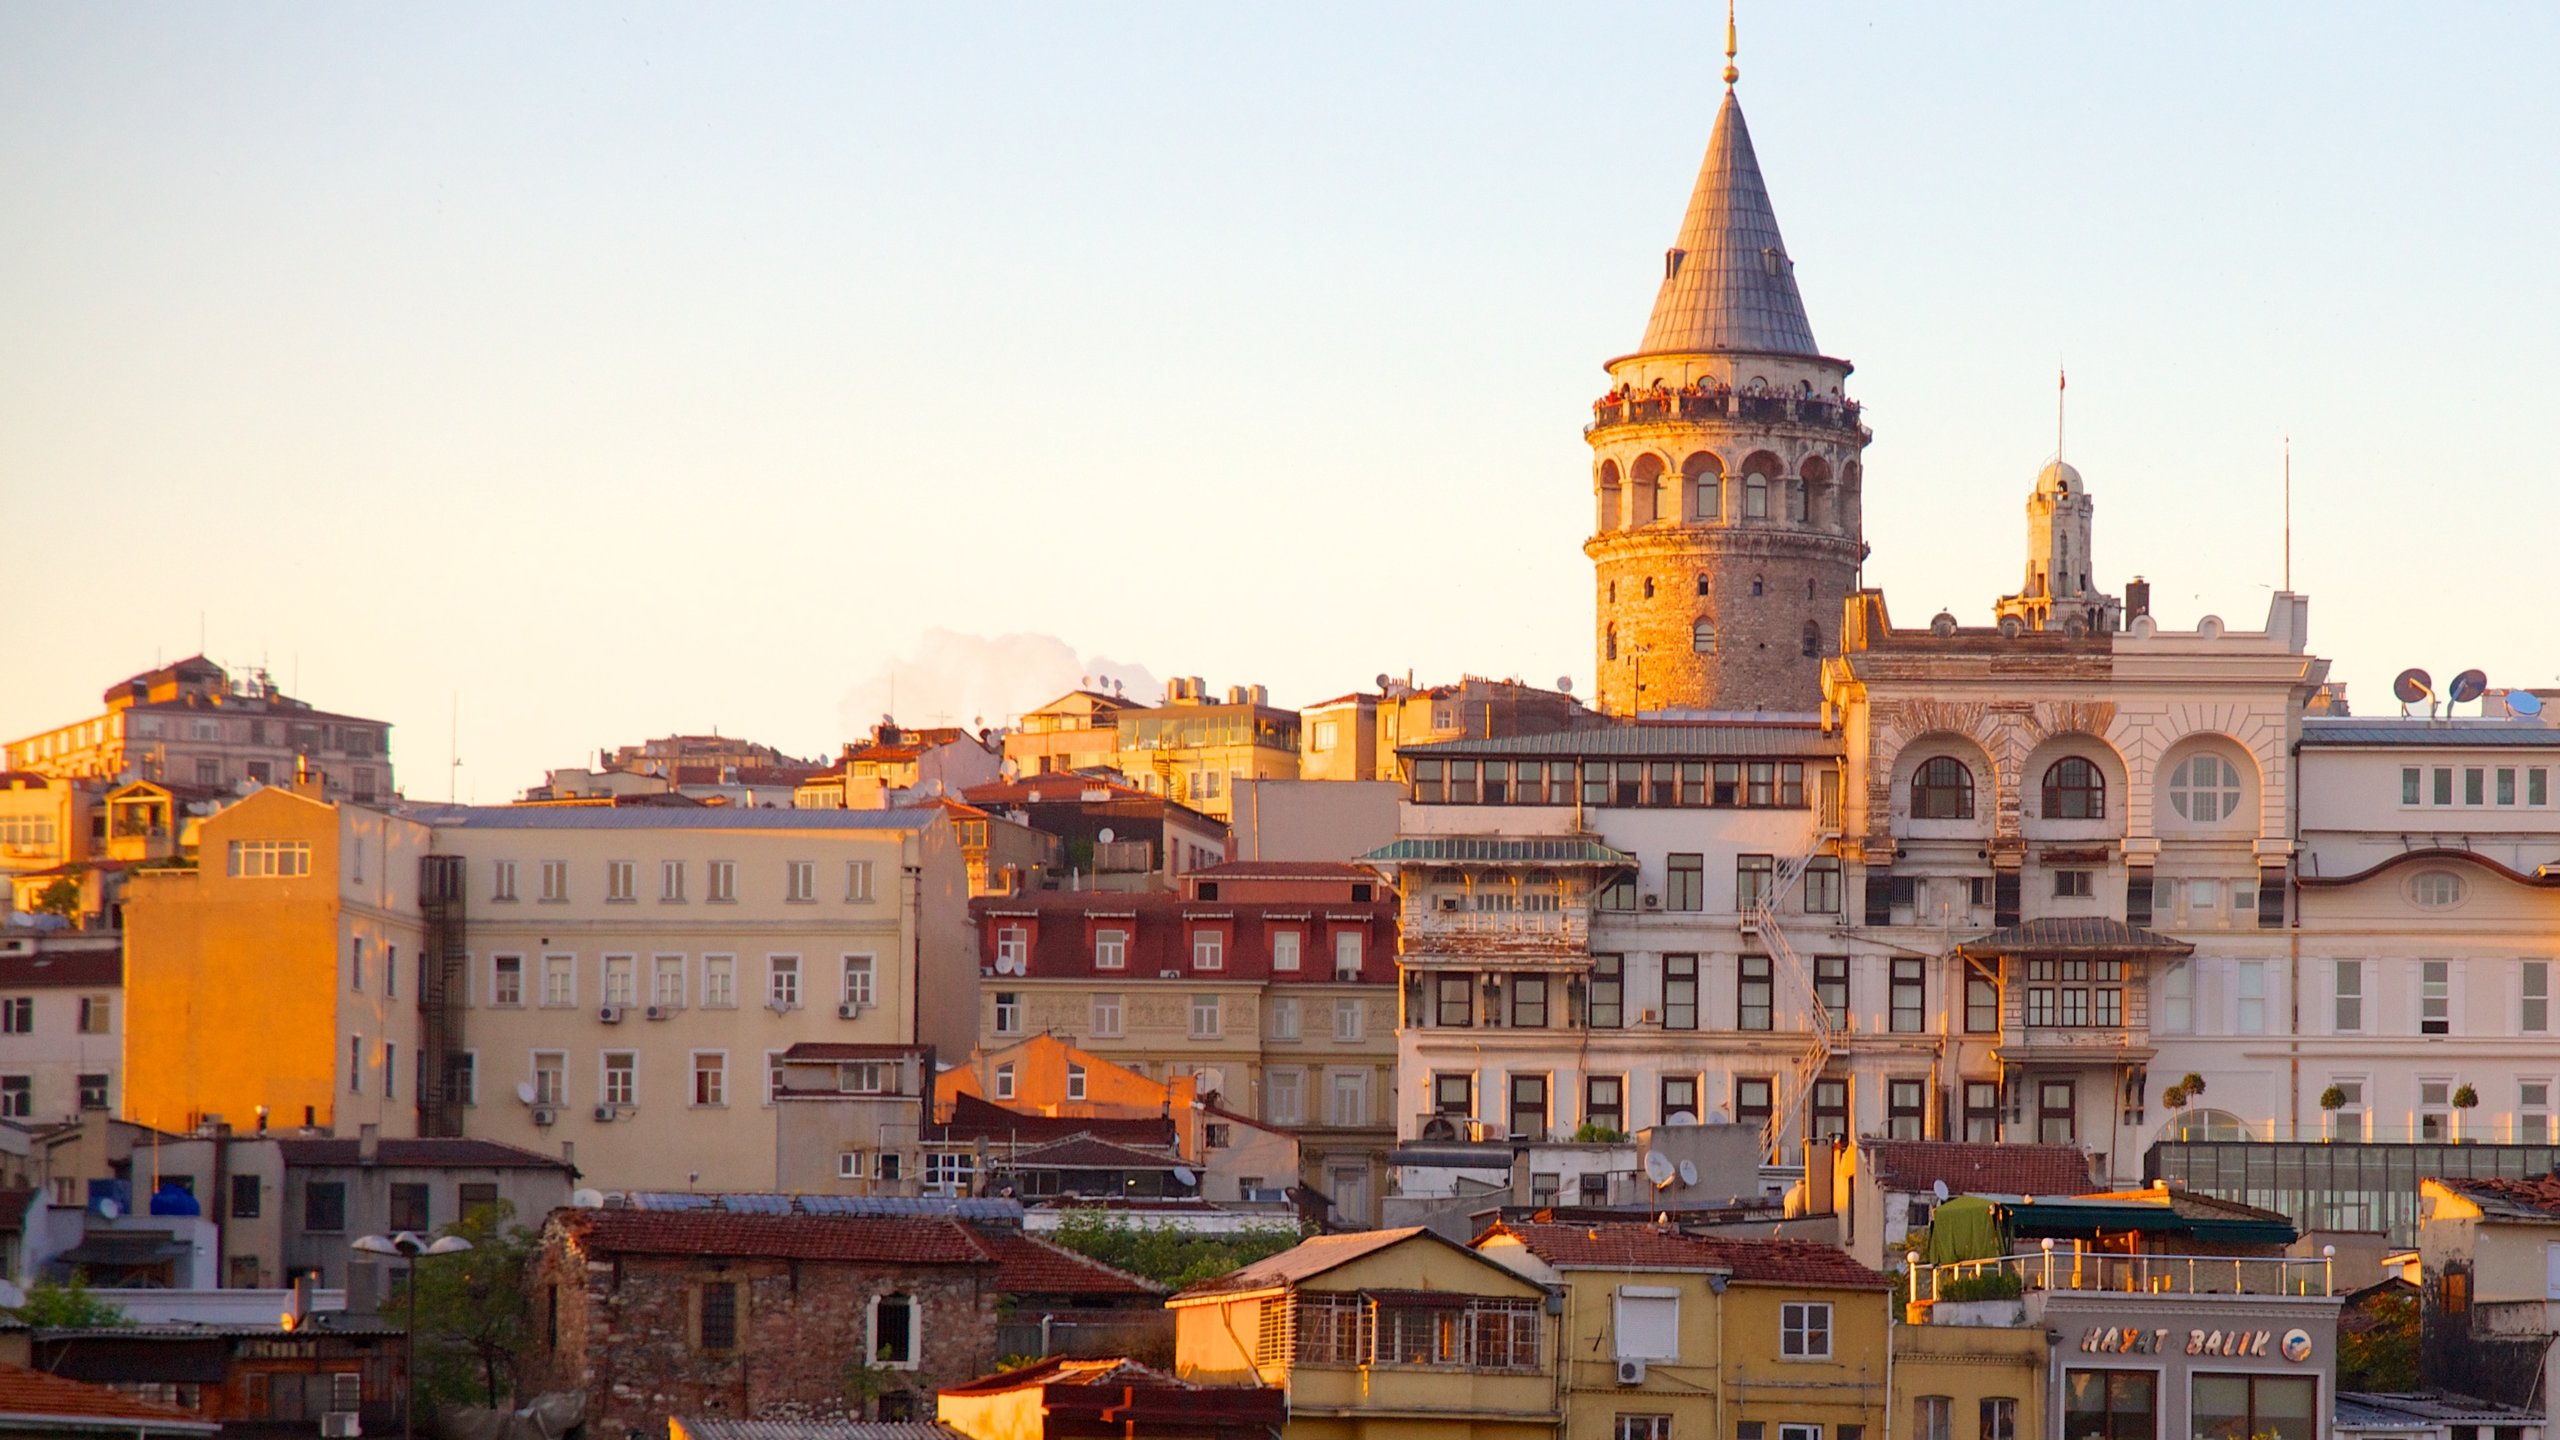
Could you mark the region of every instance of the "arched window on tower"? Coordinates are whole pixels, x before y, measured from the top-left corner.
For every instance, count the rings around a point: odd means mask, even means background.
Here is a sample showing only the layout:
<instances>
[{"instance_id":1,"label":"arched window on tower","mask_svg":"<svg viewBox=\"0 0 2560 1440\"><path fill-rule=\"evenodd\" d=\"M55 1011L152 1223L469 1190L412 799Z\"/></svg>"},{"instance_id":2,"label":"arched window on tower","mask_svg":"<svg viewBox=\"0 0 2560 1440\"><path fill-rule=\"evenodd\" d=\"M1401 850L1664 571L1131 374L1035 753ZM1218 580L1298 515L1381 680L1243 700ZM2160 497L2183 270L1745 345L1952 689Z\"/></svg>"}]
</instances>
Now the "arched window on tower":
<instances>
[{"instance_id":1,"label":"arched window on tower","mask_svg":"<svg viewBox=\"0 0 2560 1440\"><path fill-rule=\"evenodd\" d=\"M1710 577L1707 573L1702 572L1697 576L1696 587L1696 594L1700 597L1706 597L1711 594Z\"/></svg>"},{"instance_id":2,"label":"arched window on tower","mask_svg":"<svg viewBox=\"0 0 2560 1440\"><path fill-rule=\"evenodd\" d=\"M1744 516L1749 519L1767 519L1769 513L1768 478L1754 472L1746 477Z\"/></svg>"},{"instance_id":3,"label":"arched window on tower","mask_svg":"<svg viewBox=\"0 0 2560 1440\"><path fill-rule=\"evenodd\" d=\"M1643 579L1642 586L1643 597L1648 600L1655 597L1655 582L1653 577L1648 576Z\"/></svg>"},{"instance_id":4,"label":"arched window on tower","mask_svg":"<svg viewBox=\"0 0 2560 1440\"><path fill-rule=\"evenodd\" d=\"M1822 644L1820 627L1817 622L1808 621L1804 626L1802 638L1802 654L1806 657L1820 657Z\"/></svg>"},{"instance_id":5,"label":"arched window on tower","mask_svg":"<svg viewBox=\"0 0 2560 1440\"><path fill-rule=\"evenodd\" d=\"M1765 595L1765 585L1762 576L1755 575L1751 583L1751 593L1754 598Z\"/></svg>"},{"instance_id":6,"label":"arched window on tower","mask_svg":"<svg viewBox=\"0 0 2560 1440\"><path fill-rule=\"evenodd\" d=\"M1611 625L1607 629L1605 635L1605 659L1612 661L1618 658L1618 642L1615 626Z\"/></svg>"},{"instance_id":7,"label":"arched window on tower","mask_svg":"<svg viewBox=\"0 0 2560 1440\"><path fill-rule=\"evenodd\" d=\"M1970 769L1959 759L1949 756L1938 756L1925 761L1914 775L1911 791L1911 816L1917 820L1968 820L1974 816L1973 779Z\"/></svg>"},{"instance_id":8,"label":"arched window on tower","mask_svg":"<svg viewBox=\"0 0 2560 1440\"><path fill-rule=\"evenodd\" d=\"M1695 653L1710 655L1716 653L1716 628L1711 618L1702 616L1693 623L1693 649Z\"/></svg>"}]
</instances>

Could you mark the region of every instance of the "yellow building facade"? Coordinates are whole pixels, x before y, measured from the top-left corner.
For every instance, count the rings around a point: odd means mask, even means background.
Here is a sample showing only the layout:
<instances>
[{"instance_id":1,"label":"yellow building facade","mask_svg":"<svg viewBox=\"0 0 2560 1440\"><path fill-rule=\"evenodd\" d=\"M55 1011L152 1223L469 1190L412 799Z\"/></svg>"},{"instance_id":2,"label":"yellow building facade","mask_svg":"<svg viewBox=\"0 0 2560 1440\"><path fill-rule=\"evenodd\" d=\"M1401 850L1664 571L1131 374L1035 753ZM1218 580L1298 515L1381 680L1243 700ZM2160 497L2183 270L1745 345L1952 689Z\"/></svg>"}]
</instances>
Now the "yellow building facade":
<instances>
[{"instance_id":1,"label":"yellow building facade","mask_svg":"<svg viewBox=\"0 0 2560 1440\"><path fill-rule=\"evenodd\" d=\"M415 1135L419 1023L415 989L425 940L416 889L430 834L424 826L374 811L266 787L202 821L197 866L139 871L130 876L125 906L127 964L123 1116L165 1131L187 1131L216 1117L242 1129L378 1125L383 1136Z\"/></svg>"},{"instance_id":2,"label":"yellow building facade","mask_svg":"<svg viewBox=\"0 0 2560 1440\"><path fill-rule=\"evenodd\" d=\"M1280 1386L1288 1396L1288 1436L1318 1440L1553 1440L1560 1421L1548 1290L1536 1282L1424 1229L1410 1228L1323 1236L1174 1296L1177 1374L1198 1384Z\"/></svg>"}]
</instances>

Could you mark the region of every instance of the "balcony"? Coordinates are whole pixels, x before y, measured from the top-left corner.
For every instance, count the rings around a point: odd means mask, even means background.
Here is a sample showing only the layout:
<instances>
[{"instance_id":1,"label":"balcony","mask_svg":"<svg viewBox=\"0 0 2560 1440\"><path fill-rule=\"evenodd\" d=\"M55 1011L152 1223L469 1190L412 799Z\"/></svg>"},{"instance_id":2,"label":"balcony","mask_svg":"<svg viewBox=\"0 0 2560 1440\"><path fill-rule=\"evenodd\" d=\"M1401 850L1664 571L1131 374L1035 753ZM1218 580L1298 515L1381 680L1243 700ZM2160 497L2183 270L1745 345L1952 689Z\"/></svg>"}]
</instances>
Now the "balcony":
<instances>
[{"instance_id":1,"label":"balcony","mask_svg":"<svg viewBox=\"0 0 2560 1440\"><path fill-rule=\"evenodd\" d=\"M1585 434L1627 425L1697 422L1739 422L1757 424L1790 424L1821 430L1862 434L1858 401L1730 392L1695 392L1662 390L1605 397L1593 405L1593 421Z\"/></svg>"},{"instance_id":2,"label":"balcony","mask_svg":"<svg viewBox=\"0 0 2560 1440\"><path fill-rule=\"evenodd\" d=\"M2056 1245L2038 1251L1947 1264L1914 1266L1913 1294L1932 1303L1958 1303L1958 1297L1985 1297L1997 1291L2019 1298L2041 1292L2092 1292L2124 1295L2249 1296L2297 1298L2335 1296L2334 1257L2241 1256L2102 1253Z\"/></svg>"},{"instance_id":3,"label":"balcony","mask_svg":"<svg viewBox=\"0 0 2560 1440\"><path fill-rule=\"evenodd\" d=\"M1472 964L1488 960L1588 964L1589 915L1580 909L1545 911L1501 911L1408 909L1401 918L1402 960L1409 965Z\"/></svg>"}]
</instances>

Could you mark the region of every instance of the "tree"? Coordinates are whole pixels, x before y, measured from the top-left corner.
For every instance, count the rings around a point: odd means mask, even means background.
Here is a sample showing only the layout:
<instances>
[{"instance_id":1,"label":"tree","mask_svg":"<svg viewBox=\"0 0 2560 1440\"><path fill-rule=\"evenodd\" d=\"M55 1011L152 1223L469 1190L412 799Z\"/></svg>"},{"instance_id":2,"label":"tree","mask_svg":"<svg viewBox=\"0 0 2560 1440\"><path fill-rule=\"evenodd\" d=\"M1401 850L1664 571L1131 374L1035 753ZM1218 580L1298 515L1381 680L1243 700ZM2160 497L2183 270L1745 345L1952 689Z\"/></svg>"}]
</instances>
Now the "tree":
<instances>
[{"instance_id":1,"label":"tree","mask_svg":"<svg viewBox=\"0 0 2560 1440\"><path fill-rule=\"evenodd\" d=\"M67 1285L39 1279L27 1288L24 1304L2 1313L35 1329L86 1329L119 1328L131 1323L122 1308L91 1294L84 1279L76 1270Z\"/></svg>"},{"instance_id":2,"label":"tree","mask_svg":"<svg viewBox=\"0 0 2560 1440\"><path fill-rule=\"evenodd\" d=\"M470 1240L472 1250L424 1260L402 1274L402 1287L414 1280L418 1290L416 1349L419 1403L426 1408L477 1403L495 1407L515 1396L519 1355L529 1343L530 1307L525 1285L540 1244L537 1232L511 1223L513 1206L503 1201L476 1207L440 1232ZM387 1315L406 1305L406 1290L396 1286L384 1308Z\"/></svg>"},{"instance_id":3,"label":"tree","mask_svg":"<svg viewBox=\"0 0 2560 1440\"><path fill-rule=\"evenodd\" d=\"M67 919L77 919L80 910L82 887L78 874L74 873L55 879L38 891L32 903L33 910L39 913L53 914Z\"/></svg>"},{"instance_id":4,"label":"tree","mask_svg":"<svg viewBox=\"0 0 2560 1440\"><path fill-rule=\"evenodd\" d=\"M2416 1391L2420 1383L2420 1306L2415 1290L2383 1291L2350 1308L2339 1320L2338 1347L2339 1387L2344 1390L2390 1392Z\"/></svg>"},{"instance_id":5,"label":"tree","mask_svg":"<svg viewBox=\"0 0 2560 1440\"><path fill-rule=\"evenodd\" d=\"M1089 1207L1066 1210L1051 1240L1090 1258L1142 1276L1173 1289L1219 1276L1295 1246L1302 1237L1297 1226L1281 1224L1251 1227L1226 1235L1197 1235L1165 1226L1135 1225L1107 1210Z\"/></svg>"}]
</instances>

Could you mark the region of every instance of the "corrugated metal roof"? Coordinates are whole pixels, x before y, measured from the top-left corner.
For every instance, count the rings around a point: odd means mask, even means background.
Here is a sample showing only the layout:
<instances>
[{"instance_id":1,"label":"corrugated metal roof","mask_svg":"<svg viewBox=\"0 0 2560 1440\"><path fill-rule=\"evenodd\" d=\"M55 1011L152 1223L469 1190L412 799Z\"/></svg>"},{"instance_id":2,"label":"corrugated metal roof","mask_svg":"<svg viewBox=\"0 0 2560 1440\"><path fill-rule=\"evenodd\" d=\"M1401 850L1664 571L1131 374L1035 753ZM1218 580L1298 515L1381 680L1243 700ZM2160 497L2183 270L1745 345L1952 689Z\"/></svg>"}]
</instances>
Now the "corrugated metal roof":
<instances>
[{"instance_id":1,"label":"corrugated metal roof","mask_svg":"<svg viewBox=\"0 0 2560 1440\"><path fill-rule=\"evenodd\" d=\"M1735 720L1731 721L1637 721L1601 727L1481 739L1461 739L1400 747L1399 754L1409 758L1739 759L1823 757L1841 753L1840 737L1825 733L1817 722Z\"/></svg>"},{"instance_id":2,"label":"corrugated metal roof","mask_svg":"<svg viewBox=\"0 0 2560 1440\"><path fill-rule=\"evenodd\" d=\"M426 806L403 812L408 819L443 828L562 830L605 829L794 830L849 831L909 830L924 828L943 816L941 809L921 807L875 810L813 810L727 806L671 807L535 806Z\"/></svg>"},{"instance_id":3,"label":"corrugated metal roof","mask_svg":"<svg viewBox=\"0 0 2560 1440\"><path fill-rule=\"evenodd\" d=\"M2305 719L2301 739L2305 746L2453 748L2560 748L2560 731L2535 722L2511 720L2451 720L2325 719Z\"/></svg>"},{"instance_id":4,"label":"corrugated metal roof","mask_svg":"<svg viewBox=\"0 0 2560 1440\"><path fill-rule=\"evenodd\" d=\"M996 1198L918 1196L842 1196L809 1194L665 1192L634 1191L626 1197L627 1208L663 1212L719 1212L754 1215L802 1214L891 1218L917 1216L975 1221L1020 1221L1024 1209L1018 1201Z\"/></svg>"},{"instance_id":5,"label":"corrugated metal roof","mask_svg":"<svg viewBox=\"0 0 2560 1440\"><path fill-rule=\"evenodd\" d=\"M1635 857L1593 840L1573 837L1535 837L1525 838L1446 836L1401 837L1360 857L1366 863L1424 862L1537 863L1575 865L1634 866Z\"/></svg>"},{"instance_id":6,"label":"corrugated metal roof","mask_svg":"<svg viewBox=\"0 0 2560 1440\"><path fill-rule=\"evenodd\" d=\"M1960 945L1961 953L1977 956L2044 953L2121 954L2191 954L2195 946L2109 917L2044 917L1992 932Z\"/></svg>"}]
</instances>

